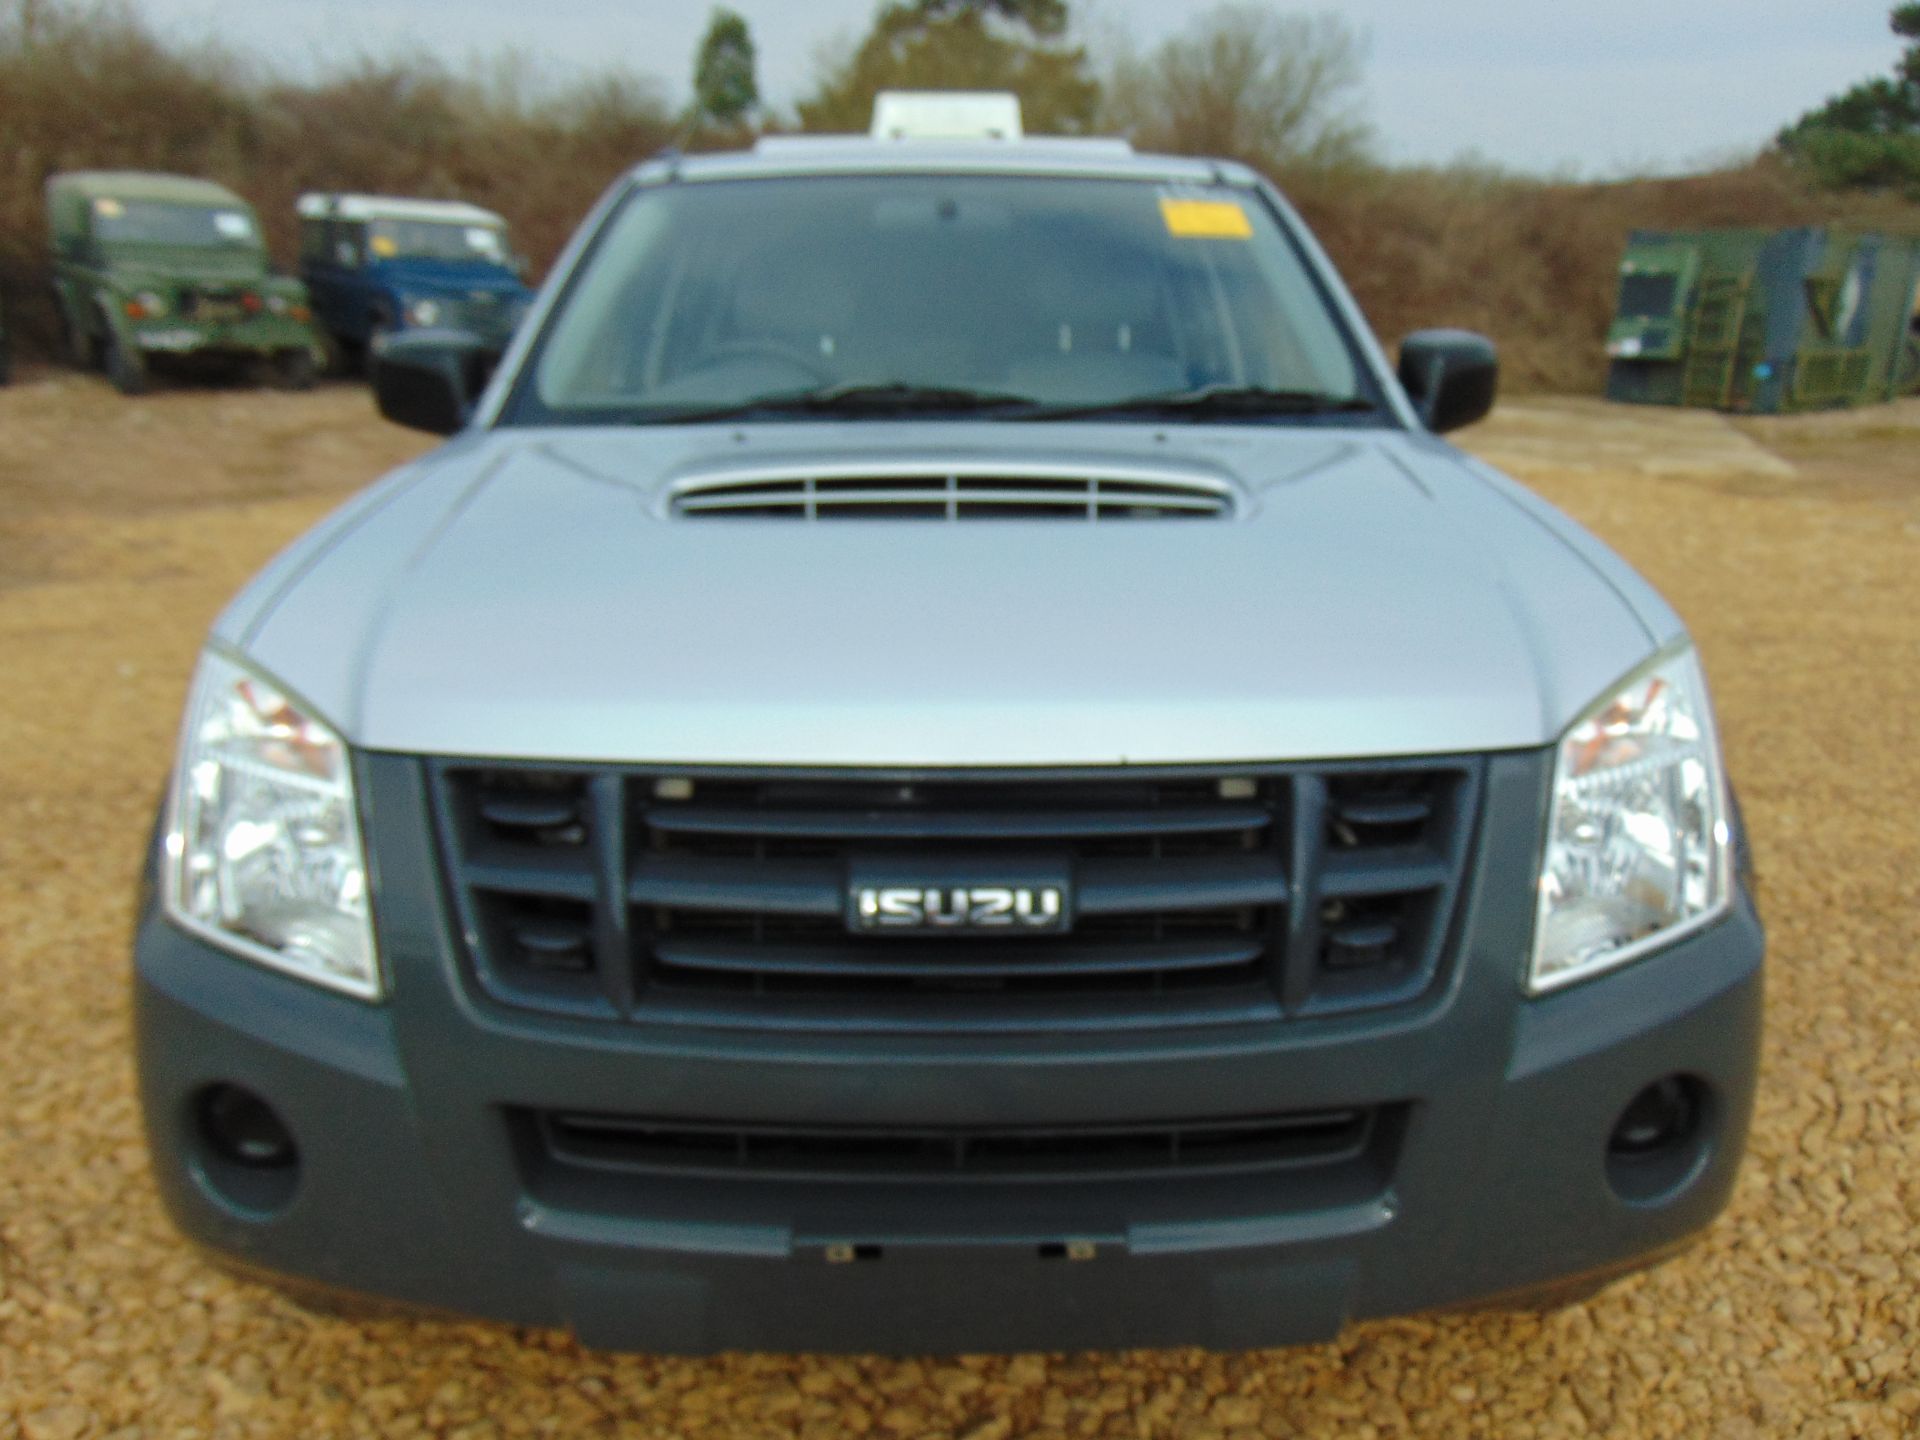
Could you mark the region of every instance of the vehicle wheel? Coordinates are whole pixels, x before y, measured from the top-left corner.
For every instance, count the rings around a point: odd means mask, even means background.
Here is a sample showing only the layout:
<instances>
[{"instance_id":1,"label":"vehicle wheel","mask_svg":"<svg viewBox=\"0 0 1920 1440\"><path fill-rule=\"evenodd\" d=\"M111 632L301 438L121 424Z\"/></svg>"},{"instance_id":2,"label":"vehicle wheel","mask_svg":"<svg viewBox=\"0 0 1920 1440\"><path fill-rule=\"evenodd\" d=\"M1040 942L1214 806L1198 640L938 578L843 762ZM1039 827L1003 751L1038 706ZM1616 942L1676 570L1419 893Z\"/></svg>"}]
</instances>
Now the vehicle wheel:
<instances>
[{"instance_id":1,"label":"vehicle wheel","mask_svg":"<svg viewBox=\"0 0 1920 1440\"><path fill-rule=\"evenodd\" d=\"M112 328L108 326L104 339L104 360L107 377L122 395L135 396L145 394L149 385L149 371L145 356L127 346Z\"/></svg>"},{"instance_id":2,"label":"vehicle wheel","mask_svg":"<svg viewBox=\"0 0 1920 1440\"><path fill-rule=\"evenodd\" d=\"M57 315L63 351L71 364L81 370L90 371L97 368L99 358L92 337L75 327L65 304L55 292L55 311Z\"/></svg>"},{"instance_id":3,"label":"vehicle wheel","mask_svg":"<svg viewBox=\"0 0 1920 1440\"><path fill-rule=\"evenodd\" d=\"M331 377L342 377L352 375L356 367L348 346L330 331L321 331L320 342L324 358L319 368L321 374Z\"/></svg>"},{"instance_id":4,"label":"vehicle wheel","mask_svg":"<svg viewBox=\"0 0 1920 1440\"><path fill-rule=\"evenodd\" d=\"M312 390L317 380L318 368L312 352L303 348L279 352L274 356L273 365L274 382L279 388L295 391Z\"/></svg>"},{"instance_id":5,"label":"vehicle wheel","mask_svg":"<svg viewBox=\"0 0 1920 1440\"><path fill-rule=\"evenodd\" d=\"M371 377L375 359L398 329L391 320L383 317L375 320L360 351L361 370L364 375Z\"/></svg>"}]
</instances>

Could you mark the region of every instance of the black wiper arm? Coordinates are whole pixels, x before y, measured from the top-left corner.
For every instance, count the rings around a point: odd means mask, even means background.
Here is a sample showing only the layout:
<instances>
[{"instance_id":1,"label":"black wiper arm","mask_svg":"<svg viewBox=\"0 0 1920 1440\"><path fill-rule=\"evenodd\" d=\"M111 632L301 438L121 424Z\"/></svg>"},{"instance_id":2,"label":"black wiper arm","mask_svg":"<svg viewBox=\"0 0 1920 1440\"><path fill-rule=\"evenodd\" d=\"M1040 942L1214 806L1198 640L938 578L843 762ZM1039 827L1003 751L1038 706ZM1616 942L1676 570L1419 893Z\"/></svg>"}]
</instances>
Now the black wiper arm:
<instances>
[{"instance_id":1,"label":"black wiper arm","mask_svg":"<svg viewBox=\"0 0 1920 1440\"><path fill-rule=\"evenodd\" d=\"M764 395L725 405L653 412L638 417L645 423L692 423L754 417L759 415L908 413L919 412L963 413L1031 408L1037 403L1030 396L957 387L937 387L890 382L882 383L847 383Z\"/></svg>"},{"instance_id":2,"label":"black wiper arm","mask_svg":"<svg viewBox=\"0 0 1920 1440\"><path fill-rule=\"evenodd\" d=\"M873 409L930 409L962 411L1027 406L1035 403L1030 396L960 387L942 387L889 382L885 383L847 383L818 390L801 397L797 403L804 408L815 411L857 411Z\"/></svg>"},{"instance_id":3,"label":"black wiper arm","mask_svg":"<svg viewBox=\"0 0 1920 1440\"><path fill-rule=\"evenodd\" d=\"M1126 414L1201 416L1315 415L1372 412L1376 407L1362 397L1311 391L1215 384L1184 391L1157 393L1092 404L1036 407L1027 418L1038 420L1074 419Z\"/></svg>"}]
</instances>

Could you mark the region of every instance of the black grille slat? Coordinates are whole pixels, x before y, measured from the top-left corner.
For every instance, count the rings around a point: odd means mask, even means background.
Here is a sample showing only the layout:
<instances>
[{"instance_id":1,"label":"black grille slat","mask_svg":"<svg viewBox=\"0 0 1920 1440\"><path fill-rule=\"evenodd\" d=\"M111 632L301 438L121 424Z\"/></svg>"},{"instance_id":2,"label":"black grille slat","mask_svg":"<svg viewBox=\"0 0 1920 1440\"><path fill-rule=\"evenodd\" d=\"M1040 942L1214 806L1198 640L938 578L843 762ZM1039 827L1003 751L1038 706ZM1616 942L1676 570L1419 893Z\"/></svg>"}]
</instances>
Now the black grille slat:
<instances>
[{"instance_id":1,"label":"black grille slat","mask_svg":"<svg viewBox=\"0 0 1920 1440\"><path fill-rule=\"evenodd\" d=\"M1330 857L1323 873L1322 893L1339 896L1357 896L1430 890L1446 885L1453 871L1445 856L1436 853L1387 851L1368 854L1340 854Z\"/></svg>"},{"instance_id":2,"label":"black grille slat","mask_svg":"<svg viewBox=\"0 0 1920 1440\"><path fill-rule=\"evenodd\" d=\"M579 802L570 797L557 795L549 797L537 794L505 795L482 795L477 806L482 819L491 824L511 829L533 831L566 829L580 824Z\"/></svg>"},{"instance_id":3,"label":"black grille slat","mask_svg":"<svg viewBox=\"0 0 1920 1440\"><path fill-rule=\"evenodd\" d=\"M1407 799L1382 798L1372 799L1343 800L1338 806L1338 817L1352 825L1365 827L1400 826L1422 823L1431 815L1431 802L1423 798Z\"/></svg>"},{"instance_id":4,"label":"black grille slat","mask_svg":"<svg viewBox=\"0 0 1920 1440\"><path fill-rule=\"evenodd\" d=\"M1223 805L1210 809L1045 811L1025 812L890 810L847 811L763 809L661 804L648 810L648 827L664 834L743 834L853 840L1065 838L1234 833L1265 828L1272 818L1268 809L1242 805Z\"/></svg>"},{"instance_id":5,"label":"black grille slat","mask_svg":"<svg viewBox=\"0 0 1920 1440\"><path fill-rule=\"evenodd\" d=\"M1166 1175L1190 1178L1348 1164L1368 1151L1386 1119L1397 1124L1400 1106L1334 1109L1173 1125L990 1128L738 1126L585 1113L518 1111L514 1117L549 1161L579 1170L715 1178L786 1179L814 1183L883 1180L910 1182L1129 1180Z\"/></svg>"},{"instance_id":6,"label":"black grille slat","mask_svg":"<svg viewBox=\"0 0 1920 1440\"><path fill-rule=\"evenodd\" d=\"M1143 911L1214 909L1234 909L1281 904L1287 897L1287 884L1276 858L1258 854L1215 857L1184 857L1161 860L1091 860L1080 867L1075 905L1078 912L1085 915L1137 913Z\"/></svg>"},{"instance_id":7,"label":"black grille slat","mask_svg":"<svg viewBox=\"0 0 1920 1440\"><path fill-rule=\"evenodd\" d=\"M466 868L470 882L484 889L589 901L595 898L596 882L591 869L575 860L564 857L554 857L530 847L527 854L507 855L495 847L481 846Z\"/></svg>"},{"instance_id":8,"label":"black grille slat","mask_svg":"<svg viewBox=\"0 0 1920 1440\"><path fill-rule=\"evenodd\" d=\"M478 984L496 999L531 1008L647 1021L768 1028L1050 1028L1070 1017L1076 1027L1251 1022L1402 1003L1426 992L1439 968L1472 837L1482 765L1473 759L1287 766L1071 772L657 772L618 767L432 762L442 844ZM848 921L853 885L1015 885L1054 875L1071 887L1063 925L1021 930L863 928Z\"/></svg>"},{"instance_id":9,"label":"black grille slat","mask_svg":"<svg viewBox=\"0 0 1920 1440\"><path fill-rule=\"evenodd\" d=\"M654 954L661 965L741 973L778 973L829 976L890 976L915 978L1089 975L1205 970L1242 965L1259 959L1264 949L1262 938L1154 943L1021 945L1016 941L957 942L941 941L877 950L864 944L748 944L678 936L670 932L655 937Z\"/></svg>"},{"instance_id":10,"label":"black grille slat","mask_svg":"<svg viewBox=\"0 0 1920 1440\"><path fill-rule=\"evenodd\" d=\"M845 910L845 879L833 864L786 860L707 860L669 855L644 855L637 860L628 879L627 897L636 904L668 908L749 911L768 914L839 916Z\"/></svg>"}]
</instances>

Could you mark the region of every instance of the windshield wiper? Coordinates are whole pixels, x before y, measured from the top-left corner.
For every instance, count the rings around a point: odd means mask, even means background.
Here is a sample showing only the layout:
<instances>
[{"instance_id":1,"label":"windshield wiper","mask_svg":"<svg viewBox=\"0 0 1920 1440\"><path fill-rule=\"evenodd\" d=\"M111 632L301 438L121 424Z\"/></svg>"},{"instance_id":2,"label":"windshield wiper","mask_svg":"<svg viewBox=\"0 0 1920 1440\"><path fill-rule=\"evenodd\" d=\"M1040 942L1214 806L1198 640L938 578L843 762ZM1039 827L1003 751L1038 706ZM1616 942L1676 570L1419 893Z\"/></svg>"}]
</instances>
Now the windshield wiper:
<instances>
[{"instance_id":1,"label":"windshield wiper","mask_svg":"<svg viewBox=\"0 0 1920 1440\"><path fill-rule=\"evenodd\" d=\"M1221 384L1213 384L1189 390L1143 395L1113 401L1076 405L1035 407L1025 418L1044 421L1130 414L1205 418L1318 415L1373 412L1377 407L1362 397L1319 392Z\"/></svg>"},{"instance_id":2,"label":"windshield wiper","mask_svg":"<svg viewBox=\"0 0 1920 1440\"><path fill-rule=\"evenodd\" d=\"M940 387L888 382L884 383L843 383L803 390L773 393L726 405L654 412L638 417L640 423L696 423L762 416L802 414L857 415L912 413L968 413L1030 408L1037 404L1030 396L957 387Z\"/></svg>"}]
</instances>

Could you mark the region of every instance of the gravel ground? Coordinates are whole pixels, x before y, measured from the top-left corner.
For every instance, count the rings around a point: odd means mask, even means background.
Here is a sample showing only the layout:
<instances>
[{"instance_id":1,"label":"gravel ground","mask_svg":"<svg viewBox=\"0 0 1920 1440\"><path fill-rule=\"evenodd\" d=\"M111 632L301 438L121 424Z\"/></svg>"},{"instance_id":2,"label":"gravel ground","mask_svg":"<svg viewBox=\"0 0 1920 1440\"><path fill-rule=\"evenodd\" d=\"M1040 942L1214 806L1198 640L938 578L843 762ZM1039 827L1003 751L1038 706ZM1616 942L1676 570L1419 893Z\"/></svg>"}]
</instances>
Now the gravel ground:
<instances>
[{"instance_id":1,"label":"gravel ground","mask_svg":"<svg viewBox=\"0 0 1920 1440\"><path fill-rule=\"evenodd\" d=\"M1914 808L1920 800L1920 404L1839 419L1743 423L1562 402L1511 406L1467 441L1581 517L1644 569L1692 621L1708 663L1760 859L1773 952L1766 1071L1750 1156L1729 1215L1682 1258L1549 1318L1468 1315L1362 1325L1327 1346L1282 1352L908 1361L736 1357L696 1362L588 1355L561 1336L463 1324L325 1320L205 1267L168 1230L145 1175L128 1055L127 952L133 877L193 652L213 611L274 548L418 443L374 420L365 394L342 387L307 396L179 391L128 404L93 382L43 374L0 394L0 1094L0 1438L593 1435L638 1437L1385 1436L1910 1436L1920 1433L1920 1068L1920 924Z\"/></svg>"}]
</instances>

